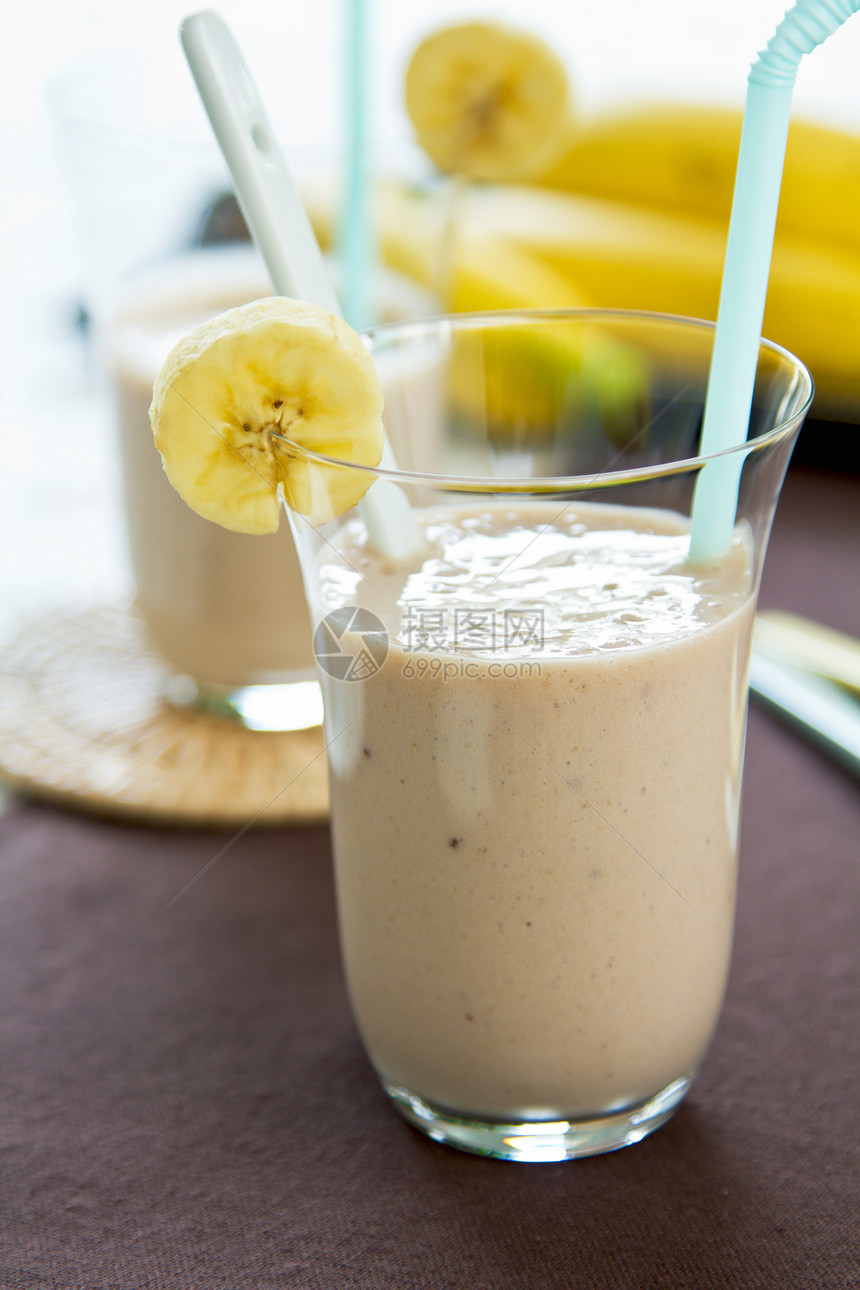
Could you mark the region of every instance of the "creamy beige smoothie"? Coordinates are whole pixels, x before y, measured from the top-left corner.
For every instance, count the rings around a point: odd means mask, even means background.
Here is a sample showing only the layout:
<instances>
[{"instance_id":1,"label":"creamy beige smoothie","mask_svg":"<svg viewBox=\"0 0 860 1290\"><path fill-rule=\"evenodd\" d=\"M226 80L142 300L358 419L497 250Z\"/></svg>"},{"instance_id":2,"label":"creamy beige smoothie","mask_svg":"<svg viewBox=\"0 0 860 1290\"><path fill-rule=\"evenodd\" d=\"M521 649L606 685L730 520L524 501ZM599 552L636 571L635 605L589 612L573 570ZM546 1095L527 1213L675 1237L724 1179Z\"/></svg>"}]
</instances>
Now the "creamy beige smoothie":
<instances>
[{"instance_id":1,"label":"creamy beige smoothie","mask_svg":"<svg viewBox=\"0 0 860 1290\"><path fill-rule=\"evenodd\" d=\"M753 613L749 548L739 537L721 564L694 572L684 566L688 530L668 512L552 502L512 506L496 502L485 507L417 512L427 543L426 558L405 570L389 566L368 547L361 523L352 521L319 559L319 613L360 605L381 617L392 641L383 667L360 682L324 679L340 921L347 979L361 1035L383 1081L449 1111L491 1119L553 1119L594 1115L629 1107L697 1071L723 999L733 933L738 805L746 714L746 669Z\"/></svg>"},{"instance_id":2,"label":"creamy beige smoothie","mask_svg":"<svg viewBox=\"0 0 860 1290\"><path fill-rule=\"evenodd\" d=\"M170 486L153 445L149 413L154 378L172 345L197 324L225 309L271 293L265 276L245 251L201 253L162 271L129 296L112 321L108 337L120 443L125 512L136 599L154 643L166 661L198 681L226 687L282 682L313 676L311 633L295 546L286 522L276 534L260 537L230 532L195 515Z\"/></svg>"}]
</instances>

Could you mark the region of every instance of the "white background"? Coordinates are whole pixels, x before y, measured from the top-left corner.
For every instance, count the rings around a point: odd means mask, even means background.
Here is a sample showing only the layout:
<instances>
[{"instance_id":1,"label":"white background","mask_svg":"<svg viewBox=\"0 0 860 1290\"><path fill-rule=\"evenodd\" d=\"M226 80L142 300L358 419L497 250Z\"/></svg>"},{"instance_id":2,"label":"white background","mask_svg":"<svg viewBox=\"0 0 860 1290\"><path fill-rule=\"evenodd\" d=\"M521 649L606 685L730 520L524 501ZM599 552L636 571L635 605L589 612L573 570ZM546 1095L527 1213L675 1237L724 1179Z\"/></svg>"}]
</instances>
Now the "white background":
<instances>
[{"instance_id":1,"label":"white background","mask_svg":"<svg viewBox=\"0 0 860 1290\"><path fill-rule=\"evenodd\" d=\"M67 189L45 107L45 81L67 63L122 47L147 45L181 68L176 29L189 8L176 0L75 0L2 0L2 51L0 55L0 246L2 250L0 329L0 518L0 634L10 631L21 615L38 608L114 597L127 586L109 412L85 348L71 323L85 276ZM620 101L655 98L743 103L747 69L785 11L784 0L534 0L530 3L443 3L439 0L375 0L373 76L376 115L385 133L405 130L399 92L407 56L420 36L435 25L480 14L513 21L545 35L566 60L580 111L588 115ZM288 107L296 142L337 128L338 34L343 14L337 0L223 0L220 10L243 44L271 108ZM795 114L860 129L860 16L804 61L795 92ZM157 116L158 88L154 85L151 108Z\"/></svg>"}]
</instances>

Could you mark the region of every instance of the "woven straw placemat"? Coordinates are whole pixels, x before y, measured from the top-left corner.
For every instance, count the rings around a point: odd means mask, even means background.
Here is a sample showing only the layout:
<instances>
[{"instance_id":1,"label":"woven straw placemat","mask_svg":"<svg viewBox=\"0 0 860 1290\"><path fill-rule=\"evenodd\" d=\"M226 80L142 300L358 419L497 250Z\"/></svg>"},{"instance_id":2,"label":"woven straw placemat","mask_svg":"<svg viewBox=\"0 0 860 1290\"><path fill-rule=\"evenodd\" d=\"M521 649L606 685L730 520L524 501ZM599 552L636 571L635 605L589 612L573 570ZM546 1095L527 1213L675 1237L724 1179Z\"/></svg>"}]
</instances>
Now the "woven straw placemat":
<instances>
[{"instance_id":1,"label":"woven straw placemat","mask_svg":"<svg viewBox=\"0 0 860 1290\"><path fill-rule=\"evenodd\" d=\"M226 719L174 707L163 701L164 666L149 645L141 621L132 608L107 606L76 613L55 613L33 621L0 651L0 776L17 789L82 810L172 825L218 826L312 824L328 818L328 793L322 729L318 727L294 732L257 732Z\"/></svg>"}]
</instances>

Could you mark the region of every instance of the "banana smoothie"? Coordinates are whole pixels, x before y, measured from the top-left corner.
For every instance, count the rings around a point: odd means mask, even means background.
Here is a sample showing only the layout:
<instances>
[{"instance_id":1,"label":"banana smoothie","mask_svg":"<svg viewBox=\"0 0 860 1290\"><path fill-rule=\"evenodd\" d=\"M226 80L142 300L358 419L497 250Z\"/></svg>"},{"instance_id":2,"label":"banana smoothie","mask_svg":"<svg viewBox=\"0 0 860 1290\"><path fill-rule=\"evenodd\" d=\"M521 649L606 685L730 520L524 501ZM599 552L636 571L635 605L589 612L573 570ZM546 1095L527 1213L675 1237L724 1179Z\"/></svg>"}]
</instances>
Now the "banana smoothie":
<instances>
[{"instance_id":1,"label":"banana smoothie","mask_svg":"<svg viewBox=\"0 0 860 1290\"><path fill-rule=\"evenodd\" d=\"M707 323L619 311L538 311L440 317L357 335L340 319L307 302L273 297L203 324L173 348L155 382L150 418L167 477L192 508L234 530L269 533L287 502L314 624L314 650L323 688L338 908L346 979L366 1049L396 1110L432 1139L479 1154L534 1163L593 1155L637 1142L671 1117L699 1069L718 1018L730 961L750 639L760 570L782 477L813 392L808 372L790 355L762 341L748 439L722 458L739 476L734 525L709 564L688 561L697 482L712 464L696 454L714 335ZM526 417L499 398L521 370L536 376L537 416ZM595 343L608 380L597 389L586 361ZM220 419L225 371L232 375L230 415ZM399 466L383 466L386 434ZM223 437L214 445L207 428L217 420ZM507 358L538 354L524 369Z\"/></svg>"},{"instance_id":2,"label":"banana smoothie","mask_svg":"<svg viewBox=\"0 0 860 1290\"><path fill-rule=\"evenodd\" d=\"M267 294L266 279L245 251L201 253L153 278L124 303L110 327L110 354L120 445L126 523L137 602L156 647L167 662L200 682L227 687L278 682L314 676L310 629L297 555L288 526L261 537L226 530L195 515L169 485L157 453L153 451L149 414L154 378L172 345L193 326L227 308Z\"/></svg>"},{"instance_id":3,"label":"banana smoothie","mask_svg":"<svg viewBox=\"0 0 860 1290\"><path fill-rule=\"evenodd\" d=\"M339 909L347 981L366 1048L385 1086L441 1109L491 1120L548 1120L605 1115L640 1103L697 1071L715 1026L724 993L733 934L738 808L746 713L746 670L754 608L749 548L740 536L720 564L693 571L684 565L689 529L669 513L580 503L493 504L418 512L427 554L405 570L375 555L359 521L351 521L318 559L319 615L358 605L381 617L391 642L383 666L357 682L324 679ZM340 647L358 654L362 642L345 630Z\"/></svg>"}]
</instances>

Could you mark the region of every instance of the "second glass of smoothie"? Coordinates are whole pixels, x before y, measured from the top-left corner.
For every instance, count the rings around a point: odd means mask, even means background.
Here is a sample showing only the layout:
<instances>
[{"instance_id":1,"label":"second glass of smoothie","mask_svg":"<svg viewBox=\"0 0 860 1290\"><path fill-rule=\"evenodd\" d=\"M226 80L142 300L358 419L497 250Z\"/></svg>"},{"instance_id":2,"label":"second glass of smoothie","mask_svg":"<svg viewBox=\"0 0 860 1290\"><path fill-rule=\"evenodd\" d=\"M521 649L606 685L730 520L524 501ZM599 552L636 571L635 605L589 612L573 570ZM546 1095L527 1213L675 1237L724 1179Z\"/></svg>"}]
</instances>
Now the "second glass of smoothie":
<instances>
[{"instance_id":1,"label":"second glass of smoothie","mask_svg":"<svg viewBox=\"0 0 860 1290\"><path fill-rule=\"evenodd\" d=\"M589 1155L635 1142L664 1122L684 1097L705 1057L722 1005L731 952L751 628L767 537L788 459L812 394L807 371L784 350L762 343L749 440L738 448L740 487L732 542L719 558L694 568L687 558L699 435L713 333L709 324L649 315L583 312L453 317L380 329L368 338L386 391L386 422L399 470L388 474L410 497L421 548L406 561L376 552L357 511L314 531L293 518L310 606L324 698L340 929L350 997L368 1055L389 1097L408 1120L437 1140L487 1155L533 1162ZM319 478L350 467L304 454Z\"/></svg>"},{"instance_id":2,"label":"second glass of smoothie","mask_svg":"<svg viewBox=\"0 0 860 1290\"><path fill-rule=\"evenodd\" d=\"M180 707L207 711L259 730L286 731L318 726L323 716L300 568L287 522L274 534L253 537L219 528L191 511L169 485L153 443L149 414L154 379L173 344L200 322L230 308L272 293L271 281L259 254L250 244L231 192L229 177L177 41L175 50L113 52L66 68L53 82L51 101L61 159L66 166L84 254L87 306L100 375L104 376L115 426L120 500L135 607L164 666L165 696ZM299 184L318 193L318 205L334 219L345 168L334 111L336 65L327 44L313 52L280 88L278 124L290 133L290 167ZM371 282L379 319L433 312L426 293L400 275L377 268ZM406 165L402 148L394 141L373 146L373 178Z\"/></svg>"}]
</instances>

